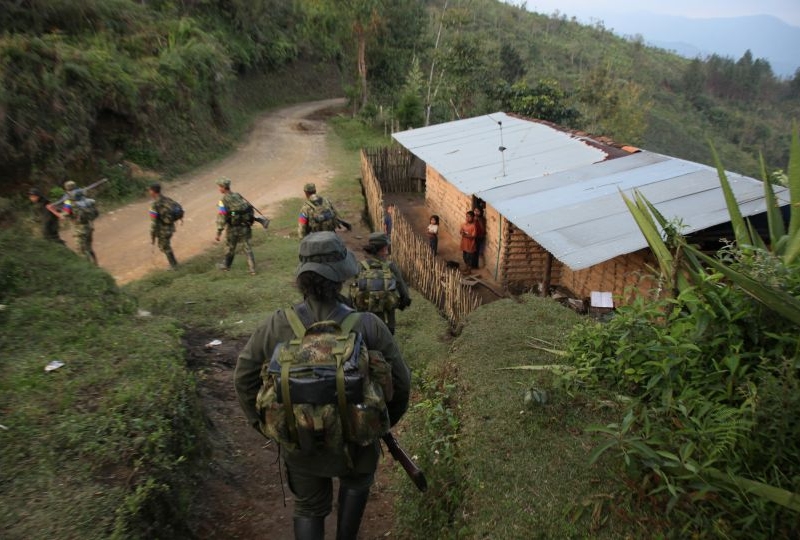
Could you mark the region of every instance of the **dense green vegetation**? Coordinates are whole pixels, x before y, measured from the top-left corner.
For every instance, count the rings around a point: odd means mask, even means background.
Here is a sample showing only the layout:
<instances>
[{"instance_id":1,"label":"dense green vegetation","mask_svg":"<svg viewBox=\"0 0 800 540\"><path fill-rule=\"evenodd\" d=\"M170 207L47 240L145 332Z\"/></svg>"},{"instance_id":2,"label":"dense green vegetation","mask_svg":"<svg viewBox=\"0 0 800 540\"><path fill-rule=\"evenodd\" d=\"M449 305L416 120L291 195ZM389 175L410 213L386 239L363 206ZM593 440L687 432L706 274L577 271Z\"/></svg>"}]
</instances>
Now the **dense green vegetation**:
<instances>
[{"instance_id":1,"label":"dense green vegetation","mask_svg":"<svg viewBox=\"0 0 800 540\"><path fill-rule=\"evenodd\" d=\"M138 316L135 299L117 289L111 277L62 246L41 240L20 241L22 230L0 231L0 248L4 254L0 267L0 407L0 486L0 528L8 538L152 538L155 530L167 537L181 534L181 522L174 517L181 513L189 463L202 445L201 419L197 413L194 382L184 365L179 326L175 320ZM54 360L64 365L49 372L44 368Z\"/></svg>"},{"instance_id":2,"label":"dense green vegetation","mask_svg":"<svg viewBox=\"0 0 800 540\"><path fill-rule=\"evenodd\" d=\"M787 159L789 122L800 115L800 79L785 81L775 78L768 63L747 53L740 59L713 57L691 61L616 36L602 27L536 14L494 0L416 1L349 0L345 2L301 0L138 2L130 0L37 0L23 3L4 0L0 3L0 162L6 192L13 181L54 186L68 176L84 181L117 170L120 163L175 172L219 154L240 134L255 103L265 104L251 91L259 85L273 87L266 93L274 101L346 94L361 117L404 128L502 110L543 118L678 157L711 163L705 140L712 139L727 167L754 176L759 172L754 156L763 151L769 171L780 168ZM292 95L280 95L284 78L302 72L309 82ZM129 181L130 169L125 166L117 184Z\"/></svg>"},{"instance_id":3,"label":"dense green vegetation","mask_svg":"<svg viewBox=\"0 0 800 540\"><path fill-rule=\"evenodd\" d=\"M652 495L662 499L665 509L671 512L683 535L694 535L712 531L715 536L730 538L791 538L800 533L800 353L796 332L800 319L800 208L792 205L787 228L776 205L769 207L769 245L764 242L742 217L723 172L719 179L729 195L728 206L736 238L713 259L685 241L678 225L669 223L639 195L628 205L658 258L665 292L621 308L608 325L584 324L571 336L570 355L578 369L573 375L581 385L625 394L631 398L623 419L598 430L609 438L593 454L615 451L624 457L631 476L647 484ZM792 140L788 179L792 202L800 200L800 140L795 129ZM770 182L764 182L766 196L774 201Z\"/></svg>"}]
</instances>

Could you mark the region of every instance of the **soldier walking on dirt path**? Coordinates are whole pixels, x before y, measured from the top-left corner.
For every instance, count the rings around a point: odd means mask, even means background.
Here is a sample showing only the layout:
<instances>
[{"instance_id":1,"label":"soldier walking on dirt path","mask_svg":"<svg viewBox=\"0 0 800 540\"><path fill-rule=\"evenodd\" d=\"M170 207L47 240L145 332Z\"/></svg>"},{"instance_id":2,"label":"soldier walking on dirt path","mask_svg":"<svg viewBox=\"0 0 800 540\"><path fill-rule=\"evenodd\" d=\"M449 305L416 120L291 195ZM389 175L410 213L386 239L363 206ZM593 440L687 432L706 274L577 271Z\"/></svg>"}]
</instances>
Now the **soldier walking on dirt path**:
<instances>
[{"instance_id":1,"label":"soldier walking on dirt path","mask_svg":"<svg viewBox=\"0 0 800 540\"><path fill-rule=\"evenodd\" d=\"M158 183L152 183L148 188L149 195L153 200L149 212L151 220L151 227L150 231L151 243L154 244L158 241L158 248L165 254L171 269L175 269L178 265L171 247L171 238L175 231L175 226L172 212L172 208L174 201L164 196L161 192L161 185Z\"/></svg>"},{"instance_id":2,"label":"soldier walking on dirt path","mask_svg":"<svg viewBox=\"0 0 800 540\"><path fill-rule=\"evenodd\" d=\"M330 231L335 231L340 224L349 230L353 230L350 224L342 220L330 200L317 194L315 183L308 183L304 185L304 192L306 199L301 208L298 220L298 235L301 239L311 232Z\"/></svg>"},{"instance_id":3,"label":"soldier walking on dirt path","mask_svg":"<svg viewBox=\"0 0 800 540\"><path fill-rule=\"evenodd\" d=\"M263 383L261 374L265 364L271 364L275 350L279 347L282 355L288 342L296 339L296 324L310 330L320 325L314 321L326 321L340 327L349 321L351 330L363 339L368 351L382 354L391 379L392 393L386 396L386 410L389 425L395 425L408 408L410 389L410 372L393 337L383 322L375 314L363 313L353 317L354 312L339 301L342 285L358 272L356 258L334 232L311 233L301 240L299 248L300 263L295 273L297 286L303 296L303 302L294 307L275 311L257 328L238 357L234 378L236 393L249 424L258 431L268 423L267 411L259 408L258 400ZM356 540L381 452L378 438L366 445L342 440L342 426L318 425L314 416L311 428L331 437L306 438L294 448L281 445L281 454L287 473L288 485L294 496L294 539L299 540L318 540L324 538L324 519L332 511L334 477L339 479L337 526L336 538L340 540ZM320 334L306 333L302 342L317 354L323 349L311 347ZM327 446L337 432L343 447L337 452ZM294 417L294 430L301 424L308 426L308 418ZM293 395L292 380L287 374L286 395ZM299 320L300 313L308 322Z\"/></svg>"},{"instance_id":4,"label":"soldier walking on dirt path","mask_svg":"<svg viewBox=\"0 0 800 540\"><path fill-rule=\"evenodd\" d=\"M98 265L97 258L92 246L94 226L93 222L99 216L94 200L86 197L83 189L78 188L76 182L69 180L64 183L65 196L61 202L47 204L47 209L54 213L61 219L69 219L73 224L75 237L77 241L80 253L84 255L93 265Z\"/></svg>"},{"instance_id":5,"label":"soldier walking on dirt path","mask_svg":"<svg viewBox=\"0 0 800 540\"><path fill-rule=\"evenodd\" d=\"M230 190L231 180L224 177L216 181L219 191L222 195L222 199L218 203L218 211L216 225L217 231L215 241L220 242L222 232L226 229L226 244L227 248L224 261L218 265L219 269L225 271L229 270L233 261L237 247L241 242L247 259L250 275L256 275L256 266L251 243L252 232L251 227L255 220L253 208L240 194Z\"/></svg>"}]
</instances>

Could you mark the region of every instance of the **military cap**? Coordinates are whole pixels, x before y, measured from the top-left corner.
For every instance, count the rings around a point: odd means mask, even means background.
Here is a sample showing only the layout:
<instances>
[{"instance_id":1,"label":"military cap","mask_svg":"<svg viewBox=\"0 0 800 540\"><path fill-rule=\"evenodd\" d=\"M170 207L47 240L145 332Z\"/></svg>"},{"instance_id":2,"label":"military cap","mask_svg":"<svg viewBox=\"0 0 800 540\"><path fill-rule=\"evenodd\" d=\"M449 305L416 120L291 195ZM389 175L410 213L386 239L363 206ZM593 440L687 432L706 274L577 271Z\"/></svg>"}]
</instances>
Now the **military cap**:
<instances>
[{"instance_id":1,"label":"military cap","mask_svg":"<svg viewBox=\"0 0 800 540\"><path fill-rule=\"evenodd\" d=\"M221 177L215 182L218 186L226 188L230 188L231 182L230 178L225 177Z\"/></svg>"},{"instance_id":2,"label":"military cap","mask_svg":"<svg viewBox=\"0 0 800 540\"><path fill-rule=\"evenodd\" d=\"M380 249L391 244L389 236L384 233L378 232L374 232L369 235L368 242L370 246L376 249Z\"/></svg>"},{"instance_id":3,"label":"military cap","mask_svg":"<svg viewBox=\"0 0 800 540\"><path fill-rule=\"evenodd\" d=\"M357 274L359 268L354 254L348 250L343 241L332 231L308 233L301 241L299 248L299 264L296 271L296 276L308 271L314 272L332 281L339 283L345 282Z\"/></svg>"},{"instance_id":4,"label":"military cap","mask_svg":"<svg viewBox=\"0 0 800 540\"><path fill-rule=\"evenodd\" d=\"M77 183L71 180L69 180L64 183L64 189L67 191L71 191L77 188Z\"/></svg>"},{"instance_id":5,"label":"military cap","mask_svg":"<svg viewBox=\"0 0 800 540\"><path fill-rule=\"evenodd\" d=\"M316 193L316 187L314 183L306 183L303 188L305 193Z\"/></svg>"},{"instance_id":6,"label":"military cap","mask_svg":"<svg viewBox=\"0 0 800 540\"><path fill-rule=\"evenodd\" d=\"M42 194L41 190L35 187L33 187L28 190L28 195L40 196L41 198Z\"/></svg>"}]
</instances>

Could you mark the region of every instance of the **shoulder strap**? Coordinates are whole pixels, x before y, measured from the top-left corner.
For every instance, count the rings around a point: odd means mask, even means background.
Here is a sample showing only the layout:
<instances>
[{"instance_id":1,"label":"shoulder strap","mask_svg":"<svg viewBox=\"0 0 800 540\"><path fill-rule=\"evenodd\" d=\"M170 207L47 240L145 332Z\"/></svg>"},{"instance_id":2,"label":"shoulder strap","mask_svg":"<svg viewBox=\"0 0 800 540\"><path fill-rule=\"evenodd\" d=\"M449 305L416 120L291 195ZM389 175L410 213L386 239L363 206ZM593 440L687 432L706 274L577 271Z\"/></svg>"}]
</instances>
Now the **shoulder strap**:
<instances>
[{"instance_id":1,"label":"shoulder strap","mask_svg":"<svg viewBox=\"0 0 800 540\"><path fill-rule=\"evenodd\" d=\"M297 338L302 338L305 334L306 330L306 326L296 311L298 306L293 306L292 308L284 311L284 313L294 333ZM298 305L303 307L307 310L304 304Z\"/></svg>"},{"instance_id":2,"label":"shoulder strap","mask_svg":"<svg viewBox=\"0 0 800 540\"><path fill-rule=\"evenodd\" d=\"M287 319L298 337L302 337L307 327L317 321L309 309L305 302L301 302L292 306L291 310L286 310ZM336 321L344 329L344 325L349 316L357 313L354 310L340 302L325 318ZM301 333L297 333L297 329L291 319L294 318L296 323L299 324L302 329ZM354 321L347 330L350 331L355 323Z\"/></svg>"}]
</instances>

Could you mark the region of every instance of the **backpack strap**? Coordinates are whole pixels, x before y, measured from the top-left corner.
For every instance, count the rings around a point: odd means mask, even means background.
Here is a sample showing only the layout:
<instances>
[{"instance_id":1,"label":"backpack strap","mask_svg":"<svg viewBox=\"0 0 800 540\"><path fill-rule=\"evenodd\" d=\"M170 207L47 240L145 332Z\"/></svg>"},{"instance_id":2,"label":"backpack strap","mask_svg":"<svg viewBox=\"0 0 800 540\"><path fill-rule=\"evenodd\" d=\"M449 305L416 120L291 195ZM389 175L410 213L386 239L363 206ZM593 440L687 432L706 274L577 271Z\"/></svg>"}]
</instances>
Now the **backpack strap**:
<instances>
[{"instance_id":1,"label":"backpack strap","mask_svg":"<svg viewBox=\"0 0 800 540\"><path fill-rule=\"evenodd\" d=\"M306 334L307 324L301 320L302 315L297 311L300 306L305 309L306 313L308 313L308 308L303 304L299 304L289 309L284 311L287 321L290 325L296 337L301 338Z\"/></svg>"}]
</instances>

